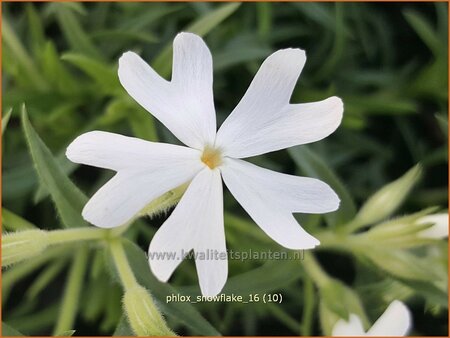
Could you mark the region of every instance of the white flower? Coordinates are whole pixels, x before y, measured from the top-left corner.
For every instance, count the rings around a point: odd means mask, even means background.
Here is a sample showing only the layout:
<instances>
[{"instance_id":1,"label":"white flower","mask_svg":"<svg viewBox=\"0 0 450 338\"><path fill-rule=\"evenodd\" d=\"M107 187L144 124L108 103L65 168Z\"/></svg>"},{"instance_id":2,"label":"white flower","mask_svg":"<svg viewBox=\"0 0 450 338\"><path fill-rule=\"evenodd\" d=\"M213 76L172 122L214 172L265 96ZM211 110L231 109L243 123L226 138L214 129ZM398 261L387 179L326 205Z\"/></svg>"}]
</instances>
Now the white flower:
<instances>
[{"instance_id":1,"label":"white flower","mask_svg":"<svg viewBox=\"0 0 450 338\"><path fill-rule=\"evenodd\" d=\"M350 314L348 322L342 319L339 320L334 326L332 332L332 336L405 336L410 328L411 324L411 314L405 304L397 300L395 300L390 304L386 310L377 320L369 330L365 332L360 318L354 314Z\"/></svg>"},{"instance_id":2,"label":"white flower","mask_svg":"<svg viewBox=\"0 0 450 338\"><path fill-rule=\"evenodd\" d=\"M338 197L328 185L316 179L288 175L261 168L241 159L293 146L317 141L331 134L338 126L342 118L343 104L339 98L333 97L319 102L300 104L290 104L289 99L306 60L304 51L297 49L286 49L275 52L265 60L243 98L217 132L212 87L212 57L202 38L190 33L179 33L174 41L173 72L170 82L161 77L135 53L127 52L119 60L119 78L123 86L131 96L161 122L187 147L146 141L105 132L95 131L81 135L68 147L66 155L73 162L114 170L118 173L94 194L84 208L83 217L96 226L106 228L119 226L131 220L149 203L166 192L190 181L190 184L175 210L156 233L149 247L149 261L151 269L159 280L166 282L183 258L169 255L163 257L153 253L190 252L226 252L223 213L222 178L230 191L255 222L271 237L281 245L293 249L306 249L314 247L320 243L299 226L292 212L323 213L337 210L339 203ZM203 295L214 295L220 292L227 279L227 260L203 255L195 261Z\"/></svg>"},{"instance_id":3,"label":"white flower","mask_svg":"<svg viewBox=\"0 0 450 338\"><path fill-rule=\"evenodd\" d=\"M439 239L448 237L449 229L449 217L448 213L442 213L438 214L434 214L425 216L421 218L416 222L419 224L426 224L432 223L433 225L431 227L419 232L419 236L423 238Z\"/></svg>"}]
</instances>

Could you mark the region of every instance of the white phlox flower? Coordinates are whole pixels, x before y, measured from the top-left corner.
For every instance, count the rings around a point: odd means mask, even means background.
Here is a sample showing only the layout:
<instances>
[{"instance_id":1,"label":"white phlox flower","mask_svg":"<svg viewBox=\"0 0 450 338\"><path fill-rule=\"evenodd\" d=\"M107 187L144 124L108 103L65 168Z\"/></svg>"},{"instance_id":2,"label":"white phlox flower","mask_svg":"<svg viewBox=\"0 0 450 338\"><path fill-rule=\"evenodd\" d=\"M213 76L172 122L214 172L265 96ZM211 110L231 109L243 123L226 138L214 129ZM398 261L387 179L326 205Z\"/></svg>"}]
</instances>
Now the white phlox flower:
<instances>
[{"instance_id":1,"label":"white phlox flower","mask_svg":"<svg viewBox=\"0 0 450 338\"><path fill-rule=\"evenodd\" d=\"M286 49L275 52L264 61L244 96L217 132L212 86L213 82L211 53L200 36L189 33L179 33L173 42L173 65L171 82L164 79L134 52L125 52L120 59L118 73L121 84L132 97L170 130L185 146L151 142L106 132L94 131L81 135L68 147L66 155L73 162L114 170L118 173L94 194L83 209L83 217L92 224L104 228L117 227L130 221L154 199L183 184L190 183L180 202L152 239L149 249L149 262L152 272L160 281L167 281L183 258L181 254L193 250L198 253L217 252L221 257L205 254L195 260L201 290L204 295L216 295L222 290L227 278L227 260L222 258L226 248L224 228L222 179L232 194L261 229L282 246L292 249L312 249L320 242L300 227L292 213L324 213L336 210L340 199L328 185L316 179L282 174L256 166L241 159L323 139L339 126L343 112L343 103L338 97L331 97L319 102L296 104L289 104L290 97L306 60L305 51L298 49ZM172 255L153 255L177 252L177 258Z\"/></svg>"},{"instance_id":2,"label":"white phlox flower","mask_svg":"<svg viewBox=\"0 0 450 338\"><path fill-rule=\"evenodd\" d=\"M334 325L332 332L332 336L405 336L411 327L411 314L408 308L401 302L395 299L388 307L382 315L377 320L370 329L366 332L363 327L360 317L354 314L350 314L348 321L341 319Z\"/></svg>"}]
</instances>

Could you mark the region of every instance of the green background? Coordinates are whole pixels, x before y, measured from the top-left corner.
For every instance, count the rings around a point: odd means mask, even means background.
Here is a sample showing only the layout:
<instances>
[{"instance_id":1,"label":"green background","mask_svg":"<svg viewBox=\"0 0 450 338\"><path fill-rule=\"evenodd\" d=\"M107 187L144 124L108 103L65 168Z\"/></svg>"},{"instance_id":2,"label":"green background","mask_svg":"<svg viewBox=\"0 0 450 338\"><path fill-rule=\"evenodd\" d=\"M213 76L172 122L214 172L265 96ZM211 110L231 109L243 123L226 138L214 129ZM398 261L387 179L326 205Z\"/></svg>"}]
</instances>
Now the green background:
<instances>
[{"instance_id":1,"label":"green background","mask_svg":"<svg viewBox=\"0 0 450 338\"><path fill-rule=\"evenodd\" d=\"M63 169L88 197L113 175L105 170L71 164L64 156L65 148L75 137L88 130L104 130L154 141L177 143L176 139L157 121L130 98L117 80L117 60L124 51L132 50L138 53L166 78L170 78L172 40L177 33L184 30L202 35L212 52L214 64L214 91L218 122L222 122L239 101L264 58L277 49L292 47L305 49L308 59L291 100L295 103L320 100L333 95L341 96L345 109L342 125L333 135L317 143L259 156L250 161L264 167L287 173L321 177L325 182L338 177L349 198L358 207L380 188L420 162L424 170L422 180L408 196L397 215L418 211L431 206L447 208L447 102L448 98L447 43L448 20L446 3L246 3L242 4L192 3L3 3L2 108L3 116L13 108L3 139L3 207L44 229L60 229L60 222L46 188L39 184L20 124L21 105L25 102L31 123ZM198 304L194 307L221 333L227 335L276 335L323 334L319 304L327 295L316 290L302 268L302 261L229 261L229 291L245 295L252 293L282 293L283 304ZM446 293L431 295L427 285L412 284L373 267L355 253L323 250L317 256L326 272L342 281L359 295L371 322L384 310L395 283L404 283L414 291L405 298L414 315L414 334L447 335ZM25 334L49 334L57 316L71 255L63 255L21 273L14 273L20 264L3 273L3 320ZM108 262L96 248L91 248L75 328L75 335L111 335L121 318L121 288L107 270ZM225 197L227 247L237 250L284 250L271 240L255 225L227 191ZM153 234L167 216L163 214L155 219L140 220L126 235L146 251ZM193 261L185 261L174 274L170 285L185 287L185 293L198 294L197 279ZM300 215L299 219L311 232L339 225L346 218L340 214L327 219ZM167 315L169 325L181 334L202 334L172 316ZM55 271L47 281L42 276L50 267ZM443 242L439 250L447 250ZM350 205L348 214L355 214Z\"/></svg>"}]
</instances>

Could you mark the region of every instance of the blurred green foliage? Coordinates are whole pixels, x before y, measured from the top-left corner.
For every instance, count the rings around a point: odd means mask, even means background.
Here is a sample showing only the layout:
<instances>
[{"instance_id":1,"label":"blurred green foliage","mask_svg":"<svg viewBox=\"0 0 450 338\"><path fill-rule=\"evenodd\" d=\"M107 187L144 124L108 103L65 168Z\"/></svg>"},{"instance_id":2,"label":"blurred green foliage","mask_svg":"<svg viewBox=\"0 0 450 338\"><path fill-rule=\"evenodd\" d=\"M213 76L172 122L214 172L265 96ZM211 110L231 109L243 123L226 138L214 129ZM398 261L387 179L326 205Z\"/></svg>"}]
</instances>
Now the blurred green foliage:
<instances>
[{"instance_id":1,"label":"blurred green foliage","mask_svg":"<svg viewBox=\"0 0 450 338\"><path fill-rule=\"evenodd\" d=\"M86 199L82 192L89 196L111 177L111 173L70 163L64 156L66 146L81 133L95 129L111 131L155 141L178 143L172 135L127 95L117 79L117 61L122 52L135 50L166 78L170 77L172 40L177 33L184 30L203 35L212 52L214 63L214 92L219 124L223 121L243 95L263 59L279 48L298 47L306 50L308 59L291 101L308 102L336 95L343 99L345 108L343 123L336 133L320 142L258 157L251 160L262 166L288 173L318 177L330 184L341 197L342 205L338 212L322 216L297 215L302 224L315 235L329 228L338 233L370 196L420 162L423 168L423 178L401 207L400 213L413 212L433 206L447 207L448 69L447 41L448 23L446 3L196 3L2 3L3 159L3 232L38 226L47 230L82 225L80 211ZM183 262L168 286L157 282L148 269L142 251L130 241L125 247L139 280L153 293L171 328L181 334L269 335L288 334L329 334L329 321L346 311L338 299L347 298L347 305L373 322L392 298L405 299L414 312L414 334L443 335L447 334L446 261L441 259L448 248L444 242L408 251L387 252L377 242L367 255L357 245L342 249L337 245L318 253L319 261L331 278L326 287L315 288L300 261L229 261L230 277L223 292L243 294L282 292L283 304L164 304L164 295L173 291L195 295L199 293L193 262ZM49 334L55 325L63 298L66 278L76 262L71 254L53 249L36 258L4 271L2 289L4 329L13 334L16 329L26 334ZM121 311L121 289L109 268L108 258L92 244L89 250L75 324L75 335L131 334ZM231 196L225 195L225 219L228 247L237 250L283 250L256 227ZM153 220L138 220L125 236L146 250L149 241L164 217ZM25 102L31 123L26 118L20 128L20 110ZM394 259L395 267L384 265Z\"/></svg>"}]
</instances>

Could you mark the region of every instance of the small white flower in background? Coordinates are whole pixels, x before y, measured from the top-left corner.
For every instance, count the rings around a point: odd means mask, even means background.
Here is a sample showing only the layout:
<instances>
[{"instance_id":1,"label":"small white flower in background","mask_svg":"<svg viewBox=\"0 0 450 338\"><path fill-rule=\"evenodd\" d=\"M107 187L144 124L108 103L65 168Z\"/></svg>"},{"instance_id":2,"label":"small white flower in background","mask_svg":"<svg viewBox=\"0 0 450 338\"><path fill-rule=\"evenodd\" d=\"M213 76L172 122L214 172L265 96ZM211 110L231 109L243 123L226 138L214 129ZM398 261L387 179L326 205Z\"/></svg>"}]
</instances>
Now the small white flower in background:
<instances>
[{"instance_id":1,"label":"small white flower in background","mask_svg":"<svg viewBox=\"0 0 450 338\"><path fill-rule=\"evenodd\" d=\"M199 36L189 33L179 33L174 41L172 78L170 82L161 77L135 53L127 52L119 60L119 78L122 85L133 98L161 122L186 146L150 142L135 138L99 131L89 132L80 136L68 147L66 155L73 162L114 170L118 173L93 195L84 208L82 217L98 227L109 228L120 226L131 220L153 200L170 190L190 181L189 186L176 208L154 236L149 248L149 261L151 269L159 280L166 282L183 258L179 256L192 250L201 253L213 252L224 253L226 249L223 215L222 178L230 191L255 222L271 237L284 247L295 249L312 249L320 243L299 226L292 212L324 213L336 210L340 199L328 185L316 179L282 174L256 166L241 159L320 140L332 133L340 124L343 112L342 100L334 96L319 102L299 104L289 104L290 97L306 60L305 52L297 48L276 51L265 60L243 98L217 132L212 87L212 59L209 49ZM227 260L219 260L203 255L202 259L195 259L201 290L204 295L215 295L221 291L227 279ZM178 252L178 257L151 256L152 254Z\"/></svg>"},{"instance_id":2,"label":"small white flower in background","mask_svg":"<svg viewBox=\"0 0 450 338\"><path fill-rule=\"evenodd\" d=\"M411 327L411 314L408 308L401 302L395 299L388 307L382 315L377 320L370 329L366 333L363 327L361 319L356 314L350 314L348 321L341 319L334 325L332 332L332 336L405 336Z\"/></svg>"},{"instance_id":3,"label":"small white flower in background","mask_svg":"<svg viewBox=\"0 0 450 338\"><path fill-rule=\"evenodd\" d=\"M438 214L434 214L425 216L421 218L416 222L419 224L425 224L429 223L433 224L431 227L419 232L419 236L424 238L439 239L448 237L449 229L449 217L448 213L442 213Z\"/></svg>"}]
</instances>

